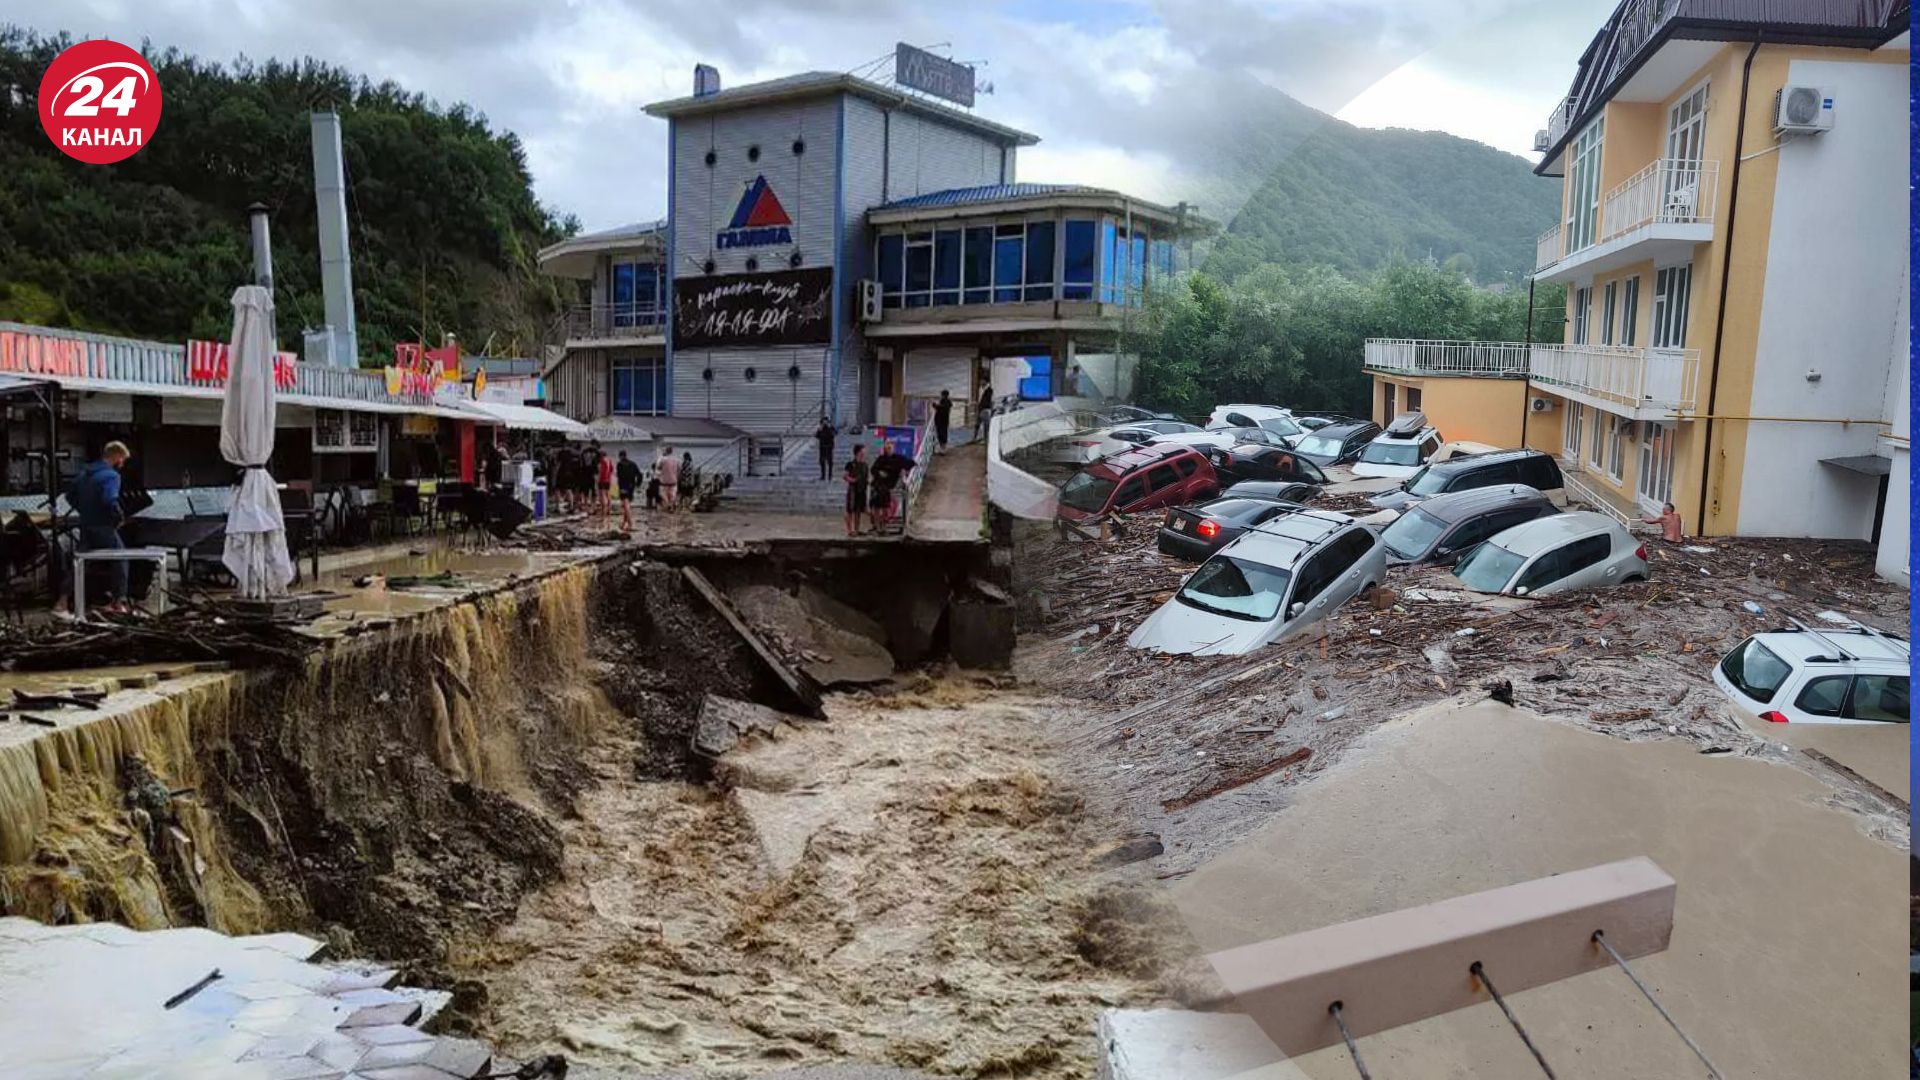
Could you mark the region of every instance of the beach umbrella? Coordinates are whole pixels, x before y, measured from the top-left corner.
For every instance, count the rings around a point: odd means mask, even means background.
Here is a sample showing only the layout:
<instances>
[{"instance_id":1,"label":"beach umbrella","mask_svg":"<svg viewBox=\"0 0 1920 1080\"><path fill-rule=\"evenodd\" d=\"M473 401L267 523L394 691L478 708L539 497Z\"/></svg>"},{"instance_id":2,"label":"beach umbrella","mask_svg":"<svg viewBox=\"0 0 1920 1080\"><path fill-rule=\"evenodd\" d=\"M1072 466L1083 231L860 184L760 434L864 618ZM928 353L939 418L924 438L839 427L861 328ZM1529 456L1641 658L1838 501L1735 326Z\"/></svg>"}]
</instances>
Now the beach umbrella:
<instances>
[{"instance_id":1,"label":"beach umbrella","mask_svg":"<svg viewBox=\"0 0 1920 1080\"><path fill-rule=\"evenodd\" d=\"M228 517L223 562L235 577L241 597L254 599L284 594L295 573L287 548L284 519L277 488L266 467L274 446L276 397L271 293L261 286L247 284L233 294L234 320L229 356L229 370L222 412L220 445L223 458L244 471Z\"/></svg>"}]
</instances>

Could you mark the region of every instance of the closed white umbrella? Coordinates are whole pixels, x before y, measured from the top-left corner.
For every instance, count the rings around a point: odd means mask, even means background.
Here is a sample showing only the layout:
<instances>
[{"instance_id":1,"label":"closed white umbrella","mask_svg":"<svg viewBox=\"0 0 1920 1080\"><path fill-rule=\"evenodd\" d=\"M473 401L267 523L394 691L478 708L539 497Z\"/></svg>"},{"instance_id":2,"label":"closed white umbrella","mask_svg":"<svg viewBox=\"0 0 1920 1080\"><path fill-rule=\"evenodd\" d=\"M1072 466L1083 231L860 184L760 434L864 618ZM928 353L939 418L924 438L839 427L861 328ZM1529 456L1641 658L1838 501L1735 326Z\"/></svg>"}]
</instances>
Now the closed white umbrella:
<instances>
[{"instance_id":1,"label":"closed white umbrella","mask_svg":"<svg viewBox=\"0 0 1920 1080\"><path fill-rule=\"evenodd\" d=\"M276 395L273 370L272 295L262 286L246 285L233 294L234 319L229 358L229 374L223 403L220 448L225 460L244 470L228 519L223 562L237 580L240 596L252 599L284 594L295 573L288 553L281 504L276 485L265 468L274 447Z\"/></svg>"}]
</instances>

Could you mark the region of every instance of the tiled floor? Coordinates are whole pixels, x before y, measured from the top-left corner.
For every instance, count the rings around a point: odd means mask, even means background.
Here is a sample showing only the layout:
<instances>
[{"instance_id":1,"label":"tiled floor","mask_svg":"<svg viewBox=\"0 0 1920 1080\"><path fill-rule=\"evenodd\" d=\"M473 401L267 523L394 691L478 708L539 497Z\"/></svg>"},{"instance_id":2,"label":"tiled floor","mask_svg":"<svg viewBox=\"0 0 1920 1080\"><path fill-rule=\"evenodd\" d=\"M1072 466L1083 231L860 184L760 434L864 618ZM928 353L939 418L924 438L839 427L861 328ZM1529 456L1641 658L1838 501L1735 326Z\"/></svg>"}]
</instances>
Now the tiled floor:
<instances>
[{"instance_id":1,"label":"tiled floor","mask_svg":"<svg viewBox=\"0 0 1920 1080\"><path fill-rule=\"evenodd\" d=\"M469 1080L490 1070L492 1054L481 1044L435 1036L418 1028L432 996L393 987L394 971L315 964L321 943L291 932L231 938L197 927L140 933L110 923L49 927L22 918L0 918L0 1046L7 1046L9 1080L188 1080Z\"/></svg>"}]
</instances>

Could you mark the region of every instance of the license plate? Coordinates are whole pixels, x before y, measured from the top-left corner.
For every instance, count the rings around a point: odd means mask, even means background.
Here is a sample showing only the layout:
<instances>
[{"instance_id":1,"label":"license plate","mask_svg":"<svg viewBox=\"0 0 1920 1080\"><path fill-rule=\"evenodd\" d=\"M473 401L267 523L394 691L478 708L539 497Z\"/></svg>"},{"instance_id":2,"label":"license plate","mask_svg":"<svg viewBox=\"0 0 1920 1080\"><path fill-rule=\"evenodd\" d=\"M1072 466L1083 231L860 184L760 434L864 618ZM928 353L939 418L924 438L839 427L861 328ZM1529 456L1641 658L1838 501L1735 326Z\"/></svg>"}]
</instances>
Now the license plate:
<instances>
[{"instance_id":1,"label":"license plate","mask_svg":"<svg viewBox=\"0 0 1920 1080\"><path fill-rule=\"evenodd\" d=\"M1178 520L1177 529L1182 532L1192 533L1193 529L1193 523L1191 519L1182 518Z\"/></svg>"}]
</instances>

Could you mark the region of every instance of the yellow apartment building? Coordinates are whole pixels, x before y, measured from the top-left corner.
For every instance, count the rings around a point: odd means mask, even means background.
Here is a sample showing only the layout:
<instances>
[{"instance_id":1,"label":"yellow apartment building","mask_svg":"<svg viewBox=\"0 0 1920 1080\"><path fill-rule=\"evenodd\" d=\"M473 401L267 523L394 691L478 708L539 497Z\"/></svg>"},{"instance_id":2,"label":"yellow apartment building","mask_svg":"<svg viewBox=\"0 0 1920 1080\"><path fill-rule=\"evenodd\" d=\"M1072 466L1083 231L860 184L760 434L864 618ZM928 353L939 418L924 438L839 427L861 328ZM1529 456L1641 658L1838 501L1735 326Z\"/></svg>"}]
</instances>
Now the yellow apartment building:
<instances>
[{"instance_id":1,"label":"yellow apartment building","mask_svg":"<svg viewBox=\"0 0 1920 1080\"><path fill-rule=\"evenodd\" d=\"M1670 499L1693 534L1861 538L1881 543L1881 573L1898 578L1906 569L1908 460L1908 4L1900 0L1624 0L1584 53L1571 90L1536 137L1539 176L1563 178L1561 221L1538 238L1536 281L1564 283L1568 293L1564 344L1373 341L1366 346L1377 410L1407 403L1407 393L1451 439L1521 419L1513 438L1483 440L1555 451L1582 498L1626 518L1653 512Z\"/></svg>"}]
</instances>

